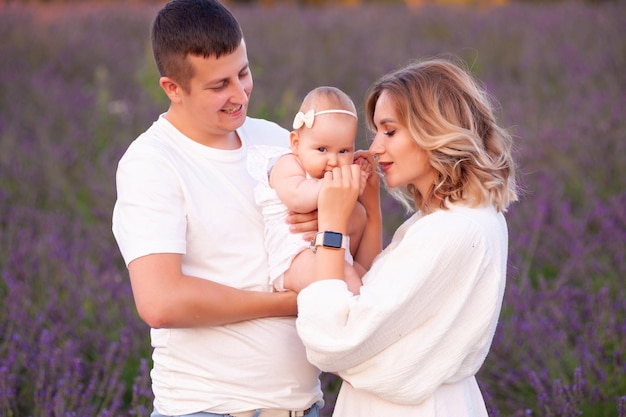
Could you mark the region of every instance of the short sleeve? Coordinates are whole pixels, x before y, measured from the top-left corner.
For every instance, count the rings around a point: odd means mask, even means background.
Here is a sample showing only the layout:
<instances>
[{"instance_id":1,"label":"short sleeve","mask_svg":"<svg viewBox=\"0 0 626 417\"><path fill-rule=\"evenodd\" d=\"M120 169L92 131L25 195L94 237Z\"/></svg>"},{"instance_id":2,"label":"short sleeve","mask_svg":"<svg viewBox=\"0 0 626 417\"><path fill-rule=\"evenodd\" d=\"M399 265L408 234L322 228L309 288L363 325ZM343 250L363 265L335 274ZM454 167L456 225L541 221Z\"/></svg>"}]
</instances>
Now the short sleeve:
<instances>
[{"instance_id":1,"label":"short sleeve","mask_svg":"<svg viewBox=\"0 0 626 417\"><path fill-rule=\"evenodd\" d=\"M120 161L116 175L117 199L113 214L113 231L126 265L136 258L154 253L185 253L185 243L186 221L183 202L183 194L178 176L170 163L157 150L134 143Z\"/></svg>"}]
</instances>

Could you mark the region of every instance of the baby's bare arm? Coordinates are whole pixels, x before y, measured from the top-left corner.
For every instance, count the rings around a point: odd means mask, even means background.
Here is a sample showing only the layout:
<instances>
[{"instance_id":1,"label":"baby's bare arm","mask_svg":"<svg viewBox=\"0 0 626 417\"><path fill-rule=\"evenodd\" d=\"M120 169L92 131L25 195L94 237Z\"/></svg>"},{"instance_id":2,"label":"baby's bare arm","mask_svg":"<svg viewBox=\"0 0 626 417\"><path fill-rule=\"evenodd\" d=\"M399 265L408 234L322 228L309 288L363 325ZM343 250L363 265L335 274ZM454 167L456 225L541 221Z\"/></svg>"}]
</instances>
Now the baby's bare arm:
<instances>
[{"instance_id":1,"label":"baby's bare arm","mask_svg":"<svg viewBox=\"0 0 626 417\"><path fill-rule=\"evenodd\" d=\"M295 155L291 154L285 154L276 161L270 175L270 185L276 192L279 198L289 209L299 213L308 213L314 211L317 206L317 199L322 182L317 179L307 179L305 171Z\"/></svg>"}]
</instances>

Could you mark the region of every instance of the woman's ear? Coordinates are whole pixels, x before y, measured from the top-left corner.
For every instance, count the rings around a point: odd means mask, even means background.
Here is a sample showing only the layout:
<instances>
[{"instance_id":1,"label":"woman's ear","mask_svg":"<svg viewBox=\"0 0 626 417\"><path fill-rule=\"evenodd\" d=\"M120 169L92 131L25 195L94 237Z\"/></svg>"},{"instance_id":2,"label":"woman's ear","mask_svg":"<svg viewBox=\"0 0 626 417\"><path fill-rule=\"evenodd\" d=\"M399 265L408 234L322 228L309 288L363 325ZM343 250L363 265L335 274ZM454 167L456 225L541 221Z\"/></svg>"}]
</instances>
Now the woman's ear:
<instances>
[{"instance_id":1,"label":"woman's ear","mask_svg":"<svg viewBox=\"0 0 626 417\"><path fill-rule=\"evenodd\" d=\"M296 131L291 131L290 134L290 148L293 154L297 156L298 155L299 137L299 133Z\"/></svg>"},{"instance_id":2,"label":"woman's ear","mask_svg":"<svg viewBox=\"0 0 626 417\"><path fill-rule=\"evenodd\" d=\"M161 87L172 103L180 102L180 94L182 90L180 86L176 82L170 78L164 76L159 79L159 83Z\"/></svg>"}]
</instances>

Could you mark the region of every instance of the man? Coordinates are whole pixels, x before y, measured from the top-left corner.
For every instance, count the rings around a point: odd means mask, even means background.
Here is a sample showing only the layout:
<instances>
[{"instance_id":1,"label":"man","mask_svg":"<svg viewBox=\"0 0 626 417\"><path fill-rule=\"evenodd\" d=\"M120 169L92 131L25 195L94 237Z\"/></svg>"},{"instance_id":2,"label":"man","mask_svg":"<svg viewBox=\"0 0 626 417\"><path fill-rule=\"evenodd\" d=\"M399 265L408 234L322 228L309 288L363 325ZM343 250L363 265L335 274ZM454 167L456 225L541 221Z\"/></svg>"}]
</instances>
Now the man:
<instances>
[{"instance_id":1,"label":"man","mask_svg":"<svg viewBox=\"0 0 626 417\"><path fill-rule=\"evenodd\" d=\"M299 416L316 417L323 402L318 369L308 363L303 346L295 331L296 295L292 292L273 292L268 284L267 256L263 244L263 221L253 197L254 181L246 171L246 154L249 145L263 144L288 146L288 132L271 122L246 117L253 83L241 28L232 14L216 0L173 0L160 10L152 26L152 49L161 75L160 85L170 100L170 107L152 126L132 143L120 161L117 173L118 196L113 215L113 231L129 271L135 301L140 317L151 326L154 365L151 374L155 399L153 417L168 416ZM296 231L310 231L316 228L315 215L297 215Z\"/></svg>"}]
</instances>

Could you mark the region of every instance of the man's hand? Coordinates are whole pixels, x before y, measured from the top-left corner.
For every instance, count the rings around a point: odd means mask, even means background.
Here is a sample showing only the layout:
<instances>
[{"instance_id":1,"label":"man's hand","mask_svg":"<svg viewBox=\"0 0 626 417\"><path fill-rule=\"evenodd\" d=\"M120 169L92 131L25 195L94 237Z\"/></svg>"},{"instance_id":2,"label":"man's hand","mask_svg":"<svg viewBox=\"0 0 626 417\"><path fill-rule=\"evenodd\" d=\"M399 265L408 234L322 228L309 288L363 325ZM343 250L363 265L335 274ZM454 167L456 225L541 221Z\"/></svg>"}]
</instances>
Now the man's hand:
<instances>
[{"instance_id":1,"label":"man's hand","mask_svg":"<svg viewBox=\"0 0 626 417\"><path fill-rule=\"evenodd\" d=\"M317 232L318 228L317 210L309 213L300 213L290 212L286 220L289 225L289 229L291 233L304 233L303 239L306 241L312 240Z\"/></svg>"}]
</instances>

